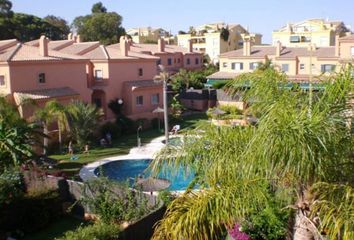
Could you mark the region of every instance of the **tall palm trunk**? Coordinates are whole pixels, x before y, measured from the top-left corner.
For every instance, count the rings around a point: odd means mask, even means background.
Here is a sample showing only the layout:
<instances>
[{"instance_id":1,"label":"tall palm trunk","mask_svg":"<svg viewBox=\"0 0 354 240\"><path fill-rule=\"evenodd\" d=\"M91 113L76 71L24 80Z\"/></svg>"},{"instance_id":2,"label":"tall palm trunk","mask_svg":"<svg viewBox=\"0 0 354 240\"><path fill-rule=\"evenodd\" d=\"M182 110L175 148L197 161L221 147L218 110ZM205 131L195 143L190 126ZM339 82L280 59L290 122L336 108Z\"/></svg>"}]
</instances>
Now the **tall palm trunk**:
<instances>
[{"instance_id":1,"label":"tall palm trunk","mask_svg":"<svg viewBox=\"0 0 354 240\"><path fill-rule=\"evenodd\" d=\"M59 149L60 154L62 151L62 131L60 122L58 119L58 135Z\"/></svg>"},{"instance_id":2,"label":"tall palm trunk","mask_svg":"<svg viewBox=\"0 0 354 240\"><path fill-rule=\"evenodd\" d=\"M42 122L43 126L43 131L44 135L43 140L43 155L47 155L48 143L48 127L46 122Z\"/></svg>"}]
</instances>

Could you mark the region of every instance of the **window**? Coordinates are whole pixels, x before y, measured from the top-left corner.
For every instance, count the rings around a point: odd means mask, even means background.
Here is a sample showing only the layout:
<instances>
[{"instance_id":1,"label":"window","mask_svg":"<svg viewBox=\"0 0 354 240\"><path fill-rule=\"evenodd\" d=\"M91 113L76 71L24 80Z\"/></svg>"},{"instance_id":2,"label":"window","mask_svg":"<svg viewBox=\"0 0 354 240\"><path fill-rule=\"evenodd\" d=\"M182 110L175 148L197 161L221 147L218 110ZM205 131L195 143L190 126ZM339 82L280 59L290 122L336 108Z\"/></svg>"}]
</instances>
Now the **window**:
<instances>
[{"instance_id":1,"label":"window","mask_svg":"<svg viewBox=\"0 0 354 240\"><path fill-rule=\"evenodd\" d=\"M5 86L5 76L1 75L0 76L0 86Z\"/></svg>"},{"instance_id":2,"label":"window","mask_svg":"<svg viewBox=\"0 0 354 240\"><path fill-rule=\"evenodd\" d=\"M195 61L195 65L199 65L199 58L196 58Z\"/></svg>"},{"instance_id":3,"label":"window","mask_svg":"<svg viewBox=\"0 0 354 240\"><path fill-rule=\"evenodd\" d=\"M223 64L223 68L227 68L228 67L228 63L227 62L223 62L222 66Z\"/></svg>"},{"instance_id":4,"label":"window","mask_svg":"<svg viewBox=\"0 0 354 240\"><path fill-rule=\"evenodd\" d=\"M176 65L176 58L174 58L174 62Z\"/></svg>"},{"instance_id":5,"label":"window","mask_svg":"<svg viewBox=\"0 0 354 240\"><path fill-rule=\"evenodd\" d=\"M321 71L322 73L329 72L333 72L335 68L335 65L331 64L324 64L322 65L321 66Z\"/></svg>"},{"instance_id":6,"label":"window","mask_svg":"<svg viewBox=\"0 0 354 240\"><path fill-rule=\"evenodd\" d=\"M159 104L159 94L153 94L151 97L151 104L155 105Z\"/></svg>"},{"instance_id":7,"label":"window","mask_svg":"<svg viewBox=\"0 0 354 240\"><path fill-rule=\"evenodd\" d=\"M289 70L289 64L282 64L281 67L281 71L286 72L290 71Z\"/></svg>"},{"instance_id":8,"label":"window","mask_svg":"<svg viewBox=\"0 0 354 240\"><path fill-rule=\"evenodd\" d=\"M179 59L178 57L177 62L180 63L180 58Z\"/></svg>"},{"instance_id":9,"label":"window","mask_svg":"<svg viewBox=\"0 0 354 240\"><path fill-rule=\"evenodd\" d=\"M101 81L103 79L103 75L102 70L95 70L95 78L97 81Z\"/></svg>"},{"instance_id":10,"label":"window","mask_svg":"<svg viewBox=\"0 0 354 240\"><path fill-rule=\"evenodd\" d=\"M299 43L300 41L300 37L298 36L290 36L290 43Z\"/></svg>"},{"instance_id":11,"label":"window","mask_svg":"<svg viewBox=\"0 0 354 240\"><path fill-rule=\"evenodd\" d=\"M41 83L45 83L46 82L45 77L45 73L40 73L38 76L38 82Z\"/></svg>"},{"instance_id":12,"label":"window","mask_svg":"<svg viewBox=\"0 0 354 240\"><path fill-rule=\"evenodd\" d=\"M304 70L305 68L305 64L300 64L300 70Z\"/></svg>"},{"instance_id":13,"label":"window","mask_svg":"<svg viewBox=\"0 0 354 240\"><path fill-rule=\"evenodd\" d=\"M139 76L143 76L143 68L139 68L138 70L138 74Z\"/></svg>"},{"instance_id":14,"label":"window","mask_svg":"<svg viewBox=\"0 0 354 240\"><path fill-rule=\"evenodd\" d=\"M232 69L235 70L243 70L243 63L235 62L233 62L231 66Z\"/></svg>"},{"instance_id":15,"label":"window","mask_svg":"<svg viewBox=\"0 0 354 240\"><path fill-rule=\"evenodd\" d=\"M157 65L161 65L161 60L160 58L157 62Z\"/></svg>"},{"instance_id":16,"label":"window","mask_svg":"<svg viewBox=\"0 0 354 240\"><path fill-rule=\"evenodd\" d=\"M136 105L138 106L142 106L143 104L143 96L137 96L136 99Z\"/></svg>"},{"instance_id":17,"label":"window","mask_svg":"<svg viewBox=\"0 0 354 240\"><path fill-rule=\"evenodd\" d=\"M351 56L354 57L354 47L351 47Z\"/></svg>"},{"instance_id":18,"label":"window","mask_svg":"<svg viewBox=\"0 0 354 240\"><path fill-rule=\"evenodd\" d=\"M167 64L170 65L172 65L172 59L170 58L168 58Z\"/></svg>"},{"instance_id":19,"label":"window","mask_svg":"<svg viewBox=\"0 0 354 240\"><path fill-rule=\"evenodd\" d=\"M190 65L190 58L187 58L187 65Z\"/></svg>"},{"instance_id":20,"label":"window","mask_svg":"<svg viewBox=\"0 0 354 240\"><path fill-rule=\"evenodd\" d=\"M251 62L249 65L249 69L252 70L256 69L258 67L259 63L257 62Z\"/></svg>"}]
</instances>

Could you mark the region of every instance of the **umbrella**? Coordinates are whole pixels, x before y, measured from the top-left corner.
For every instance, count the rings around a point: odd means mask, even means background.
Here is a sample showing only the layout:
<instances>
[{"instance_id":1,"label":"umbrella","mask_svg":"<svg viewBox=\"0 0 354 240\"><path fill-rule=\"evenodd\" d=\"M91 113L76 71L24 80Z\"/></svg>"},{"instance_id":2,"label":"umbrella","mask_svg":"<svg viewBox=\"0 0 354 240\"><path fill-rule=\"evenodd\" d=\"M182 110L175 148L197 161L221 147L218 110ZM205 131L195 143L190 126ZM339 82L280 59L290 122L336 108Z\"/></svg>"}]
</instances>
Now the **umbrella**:
<instances>
[{"instance_id":1,"label":"umbrella","mask_svg":"<svg viewBox=\"0 0 354 240\"><path fill-rule=\"evenodd\" d=\"M157 113L157 114L165 112L163 111L165 110L159 107L156 108L156 109L151 112L153 113ZM158 118L158 130L160 133L160 118Z\"/></svg>"},{"instance_id":2,"label":"umbrella","mask_svg":"<svg viewBox=\"0 0 354 240\"><path fill-rule=\"evenodd\" d=\"M214 115L222 115L226 113L226 112L218 108L217 108L213 110L212 113Z\"/></svg>"},{"instance_id":3,"label":"umbrella","mask_svg":"<svg viewBox=\"0 0 354 240\"><path fill-rule=\"evenodd\" d=\"M159 107L156 108L156 109L151 112L154 113L163 113L164 111L165 110Z\"/></svg>"},{"instance_id":4,"label":"umbrella","mask_svg":"<svg viewBox=\"0 0 354 240\"><path fill-rule=\"evenodd\" d=\"M169 180L165 179L155 178L149 177L147 178L139 178L136 183L135 186L135 188L140 189L145 192L150 192L163 190L169 187L171 183L170 182Z\"/></svg>"}]
</instances>

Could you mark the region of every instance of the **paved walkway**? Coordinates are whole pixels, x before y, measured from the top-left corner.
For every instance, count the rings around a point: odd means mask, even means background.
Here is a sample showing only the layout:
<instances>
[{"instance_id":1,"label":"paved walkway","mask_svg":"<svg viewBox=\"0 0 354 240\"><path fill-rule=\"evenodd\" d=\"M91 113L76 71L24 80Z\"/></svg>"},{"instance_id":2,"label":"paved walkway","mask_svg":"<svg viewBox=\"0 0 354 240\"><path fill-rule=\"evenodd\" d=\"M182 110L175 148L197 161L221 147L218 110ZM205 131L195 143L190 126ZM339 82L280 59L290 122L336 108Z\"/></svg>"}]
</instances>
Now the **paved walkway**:
<instances>
[{"instance_id":1,"label":"paved walkway","mask_svg":"<svg viewBox=\"0 0 354 240\"><path fill-rule=\"evenodd\" d=\"M109 162L128 159L152 159L156 153L162 149L165 145L161 142L164 140L164 136L159 137L154 139L149 143L140 147L135 147L130 150L129 154L116 156L111 157L99 160L84 166L80 171L79 175L83 181L86 181L92 178L97 177L94 172L96 168L100 167L100 166Z\"/></svg>"}]
</instances>

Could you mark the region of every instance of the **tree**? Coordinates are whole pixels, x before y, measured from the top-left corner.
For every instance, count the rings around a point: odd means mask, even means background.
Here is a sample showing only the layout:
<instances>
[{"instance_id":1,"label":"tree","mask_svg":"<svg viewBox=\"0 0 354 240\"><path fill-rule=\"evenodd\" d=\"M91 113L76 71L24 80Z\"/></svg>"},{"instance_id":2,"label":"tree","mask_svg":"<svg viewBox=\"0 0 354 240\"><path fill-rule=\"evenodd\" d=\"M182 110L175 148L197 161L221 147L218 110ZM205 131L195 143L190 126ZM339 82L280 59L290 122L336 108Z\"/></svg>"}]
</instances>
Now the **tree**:
<instances>
[{"instance_id":1,"label":"tree","mask_svg":"<svg viewBox=\"0 0 354 240\"><path fill-rule=\"evenodd\" d=\"M196 176L185 193L170 204L164 218L159 224L154 234L154 239L218 239L227 228L246 221L251 213L266 208L272 195L279 201L278 209L293 208L295 216L292 234L293 239L319 239L319 234L322 230L332 239L354 239L353 181L354 163L351 156L352 142L351 130L347 126L348 118L346 113L351 107L349 103L353 89L353 79L349 70L341 73L325 82L325 90L314 95L314 102L310 109L307 92L289 90L280 86L287 82L286 76L271 69L244 75L229 84L228 88L243 92L245 101L252 101L251 109L261 113L256 126L230 128L208 127L203 134L197 131L198 138L180 147L166 147L149 167L156 173L167 164L174 170L180 166L194 170ZM197 192L191 191L197 184L202 190ZM245 80L249 86L245 90Z\"/></svg>"},{"instance_id":2,"label":"tree","mask_svg":"<svg viewBox=\"0 0 354 240\"><path fill-rule=\"evenodd\" d=\"M11 21L13 27L11 30L14 38L15 38L21 41L29 41L37 39L42 35L47 33L47 31L49 24L45 22L40 18L36 16L27 14L19 13L15 13Z\"/></svg>"},{"instance_id":3,"label":"tree","mask_svg":"<svg viewBox=\"0 0 354 240\"><path fill-rule=\"evenodd\" d=\"M92 8L92 14L75 18L72 24L73 29L86 41L99 41L103 44L111 44L119 42L120 36L124 35L126 30L121 26L122 22L122 17L115 12L107 12L106 8L100 3L96 3Z\"/></svg>"},{"instance_id":4,"label":"tree","mask_svg":"<svg viewBox=\"0 0 354 240\"><path fill-rule=\"evenodd\" d=\"M6 0L0 0L0 18L11 18L13 14L12 7L12 3L10 1Z\"/></svg>"},{"instance_id":5,"label":"tree","mask_svg":"<svg viewBox=\"0 0 354 240\"><path fill-rule=\"evenodd\" d=\"M75 101L67 106L66 115L71 136L78 144L81 148L85 145L96 128L99 120L102 117L103 113L101 109L96 108L96 106L90 104L86 104L80 101Z\"/></svg>"},{"instance_id":6,"label":"tree","mask_svg":"<svg viewBox=\"0 0 354 240\"><path fill-rule=\"evenodd\" d=\"M70 28L67 23L67 21L59 17L53 16L54 15L49 15L42 19L49 24L47 30L47 37L48 37L52 40L59 40L66 39L68 34L70 33Z\"/></svg>"},{"instance_id":7,"label":"tree","mask_svg":"<svg viewBox=\"0 0 354 240\"><path fill-rule=\"evenodd\" d=\"M107 11L107 9L103 6L102 2L99 2L93 5L91 10L93 14L94 13L106 13Z\"/></svg>"}]
</instances>

